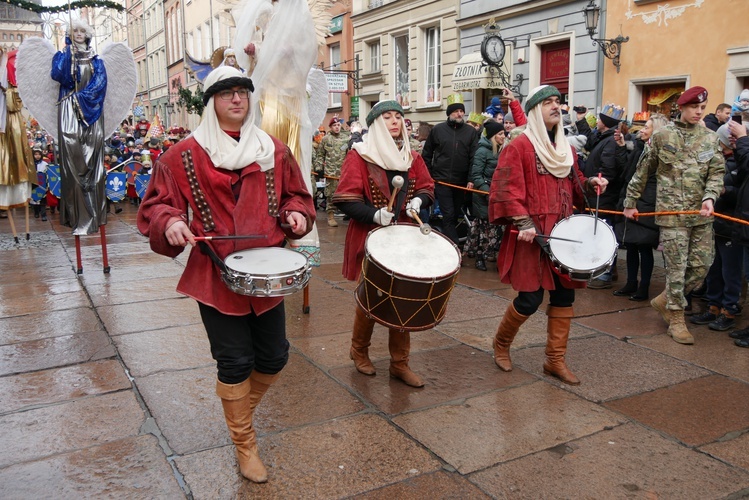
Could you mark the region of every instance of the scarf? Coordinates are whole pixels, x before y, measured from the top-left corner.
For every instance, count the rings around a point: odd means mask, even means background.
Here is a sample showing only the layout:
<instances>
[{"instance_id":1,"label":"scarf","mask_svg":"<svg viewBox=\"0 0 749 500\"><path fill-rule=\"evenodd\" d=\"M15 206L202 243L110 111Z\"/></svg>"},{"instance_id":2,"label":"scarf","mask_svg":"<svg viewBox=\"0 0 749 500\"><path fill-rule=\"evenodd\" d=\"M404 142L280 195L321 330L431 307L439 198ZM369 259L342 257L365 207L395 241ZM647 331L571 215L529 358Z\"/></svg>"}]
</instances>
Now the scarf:
<instances>
[{"instance_id":1,"label":"scarf","mask_svg":"<svg viewBox=\"0 0 749 500\"><path fill-rule=\"evenodd\" d=\"M273 142L270 136L255 125L250 111L246 116L240 130L240 138L238 142L221 129L214 107L215 94L209 100L204 109L201 122L193 134L196 141L209 155L215 167L230 170L239 170L253 163L257 162L263 172L273 168L275 149ZM205 84L206 89L219 81L236 76L244 76L237 69L227 66L222 66L212 71L206 79ZM252 95L250 93L249 106L252 111Z\"/></svg>"},{"instance_id":2,"label":"scarf","mask_svg":"<svg viewBox=\"0 0 749 500\"><path fill-rule=\"evenodd\" d=\"M555 126L555 138L554 145L551 141L544 122L540 106L535 106L530 111L528 115L528 123L526 129L523 133L529 138L535 150L537 156L549 173L558 178L564 178L568 176L570 172L574 161L569 144L564 134L562 124Z\"/></svg>"},{"instance_id":3,"label":"scarf","mask_svg":"<svg viewBox=\"0 0 749 500\"><path fill-rule=\"evenodd\" d=\"M386 170L390 170L404 172L409 170L413 160L404 119L400 120L403 145L399 148L391 135L381 114L374 120L367 133L363 137L363 141L353 145L353 149L357 151L365 161L373 163Z\"/></svg>"}]
</instances>

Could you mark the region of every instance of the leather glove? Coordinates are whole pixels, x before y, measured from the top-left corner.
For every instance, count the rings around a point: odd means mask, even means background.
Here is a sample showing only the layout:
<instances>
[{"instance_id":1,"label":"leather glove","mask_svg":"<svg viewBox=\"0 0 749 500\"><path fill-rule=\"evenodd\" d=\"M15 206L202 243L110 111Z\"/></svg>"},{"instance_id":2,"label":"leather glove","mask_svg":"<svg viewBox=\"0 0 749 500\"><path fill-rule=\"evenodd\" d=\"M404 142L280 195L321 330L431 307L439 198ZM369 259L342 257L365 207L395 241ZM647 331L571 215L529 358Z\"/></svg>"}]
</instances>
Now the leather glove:
<instances>
[{"instance_id":1,"label":"leather glove","mask_svg":"<svg viewBox=\"0 0 749 500\"><path fill-rule=\"evenodd\" d=\"M387 210L387 207L383 207L376 212L373 218L373 222L382 226L389 226L394 216L394 213Z\"/></svg>"},{"instance_id":2,"label":"leather glove","mask_svg":"<svg viewBox=\"0 0 749 500\"><path fill-rule=\"evenodd\" d=\"M407 203L406 208L406 213L410 218L414 218L414 210L416 215L418 215L420 211L422 203L422 198L414 197Z\"/></svg>"}]
</instances>

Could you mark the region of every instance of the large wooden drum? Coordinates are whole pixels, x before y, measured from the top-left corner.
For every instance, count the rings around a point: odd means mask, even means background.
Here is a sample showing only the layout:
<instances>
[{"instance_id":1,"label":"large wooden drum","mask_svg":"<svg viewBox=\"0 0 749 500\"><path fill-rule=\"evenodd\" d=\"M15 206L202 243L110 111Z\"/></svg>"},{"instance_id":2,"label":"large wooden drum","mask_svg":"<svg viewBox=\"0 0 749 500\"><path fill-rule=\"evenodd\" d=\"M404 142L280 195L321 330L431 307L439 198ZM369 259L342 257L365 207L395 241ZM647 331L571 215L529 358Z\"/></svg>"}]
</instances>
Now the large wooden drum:
<instances>
[{"instance_id":1,"label":"large wooden drum","mask_svg":"<svg viewBox=\"0 0 749 500\"><path fill-rule=\"evenodd\" d=\"M365 256L363 261L361 277L355 295L357 302L370 318L385 326L403 331L416 331L434 328L444 317L449 297L460 269L460 254L457 248L448 238L434 231L426 235L421 233L418 226L413 224L398 224L375 229L368 234L365 244Z\"/></svg>"}]
</instances>

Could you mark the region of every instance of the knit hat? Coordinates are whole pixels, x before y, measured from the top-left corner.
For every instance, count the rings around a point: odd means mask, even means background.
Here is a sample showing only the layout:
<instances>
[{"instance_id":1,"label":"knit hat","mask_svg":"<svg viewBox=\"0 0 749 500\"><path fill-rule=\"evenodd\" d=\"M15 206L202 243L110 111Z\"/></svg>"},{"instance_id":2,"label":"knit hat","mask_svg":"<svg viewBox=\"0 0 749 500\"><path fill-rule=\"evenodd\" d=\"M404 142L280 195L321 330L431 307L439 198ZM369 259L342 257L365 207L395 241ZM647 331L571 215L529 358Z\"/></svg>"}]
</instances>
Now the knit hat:
<instances>
[{"instance_id":1,"label":"knit hat","mask_svg":"<svg viewBox=\"0 0 749 500\"><path fill-rule=\"evenodd\" d=\"M462 95L457 93L449 95L446 100L448 105L446 111L446 113L448 116L454 112L459 109L463 110L465 113L465 108Z\"/></svg>"},{"instance_id":2,"label":"knit hat","mask_svg":"<svg viewBox=\"0 0 749 500\"><path fill-rule=\"evenodd\" d=\"M483 123L486 136L486 138L490 140L493 136L500 132L504 130L503 124L497 122L492 120L489 120Z\"/></svg>"},{"instance_id":3,"label":"knit hat","mask_svg":"<svg viewBox=\"0 0 749 500\"><path fill-rule=\"evenodd\" d=\"M510 122L515 123L514 117L513 116L511 112L509 112L505 114L504 118L504 122Z\"/></svg>"},{"instance_id":4,"label":"knit hat","mask_svg":"<svg viewBox=\"0 0 749 500\"><path fill-rule=\"evenodd\" d=\"M718 137L723 146L727 147L732 149L730 138L731 135L728 123L724 123L726 124L721 125L717 130Z\"/></svg>"},{"instance_id":5,"label":"knit hat","mask_svg":"<svg viewBox=\"0 0 749 500\"><path fill-rule=\"evenodd\" d=\"M528 114L530 110L548 98L555 96L561 99L561 94L556 87L549 85L542 85L531 90L524 107L525 113Z\"/></svg>"},{"instance_id":6,"label":"knit hat","mask_svg":"<svg viewBox=\"0 0 749 500\"><path fill-rule=\"evenodd\" d=\"M496 97L492 97L491 101L491 105L495 107L499 107L501 106L501 102L500 98L495 96Z\"/></svg>"},{"instance_id":7,"label":"knit hat","mask_svg":"<svg viewBox=\"0 0 749 500\"><path fill-rule=\"evenodd\" d=\"M695 86L688 89L678 98L677 103L680 106L688 105L693 104L698 104L707 101L708 97L708 91L703 87Z\"/></svg>"},{"instance_id":8,"label":"knit hat","mask_svg":"<svg viewBox=\"0 0 749 500\"><path fill-rule=\"evenodd\" d=\"M368 127L370 127L376 118L386 112L393 111L398 112L401 116L405 115L403 109L397 101L393 100L389 100L385 101L381 101L375 104L367 116L366 121Z\"/></svg>"}]
</instances>

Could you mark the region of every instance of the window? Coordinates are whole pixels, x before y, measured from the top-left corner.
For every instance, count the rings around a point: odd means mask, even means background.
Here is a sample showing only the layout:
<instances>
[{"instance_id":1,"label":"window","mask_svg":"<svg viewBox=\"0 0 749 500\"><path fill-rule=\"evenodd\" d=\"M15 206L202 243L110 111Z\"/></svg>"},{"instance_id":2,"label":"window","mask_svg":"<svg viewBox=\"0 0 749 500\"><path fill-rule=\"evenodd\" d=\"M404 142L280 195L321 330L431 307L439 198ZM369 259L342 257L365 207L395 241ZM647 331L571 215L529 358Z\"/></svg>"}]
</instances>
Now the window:
<instances>
[{"instance_id":1,"label":"window","mask_svg":"<svg viewBox=\"0 0 749 500\"><path fill-rule=\"evenodd\" d=\"M338 70L341 68L339 66L341 62L340 49L340 44L336 44L329 47L330 62L330 66L332 70ZM342 107L342 93L329 93L329 107Z\"/></svg>"},{"instance_id":2,"label":"window","mask_svg":"<svg viewBox=\"0 0 749 500\"><path fill-rule=\"evenodd\" d=\"M408 35L404 35L393 38L394 54L395 99L402 107L406 108L410 107L410 83L409 60L409 44Z\"/></svg>"},{"instance_id":3,"label":"window","mask_svg":"<svg viewBox=\"0 0 749 500\"><path fill-rule=\"evenodd\" d=\"M381 71L380 46L379 40L372 42L367 44L369 64L369 71L374 73Z\"/></svg>"},{"instance_id":4,"label":"window","mask_svg":"<svg viewBox=\"0 0 749 500\"><path fill-rule=\"evenodd\" d=\"M426 76L425 103L441 103L441 47L440 32L438 27L433 27L425 30L425 48L426 52L425 57L426 66L425 68Z\"/></svg>"},{"instance_id":5,"label":"window","mask_svg":"<svg viewBox=\"0 0 749 500\"><path fill-rule=\"evenodd\" d=\"M202 38L202 31L200 27L197 27L195 31L195 52L194 56L199 59L203 59L203 52L202 45L203 47Z\"/></svg>"},{"instance_id":6,"label":"window","mask_svg":"<svg viewBox=\"0 0 749 500\"><path fill-rule=\"evenodd\" d=\"M182 47L183 40L182 17L180 14L180 8L178 3L175 10L176 14L177 36L177 60L183 59L183 45Z\"/></svg>"},{"instance_id":7,"label":"window","mask_svg":"<svg viewBox=\"0 0 749 500\"><path fill-rule=\"evenodd\" d=\"M220 20L218 15L216 15L213 20L212 27L212 33L213 43L218 46L222 45L221 44L220 29Z\"/></svg>"}]
</instances>

